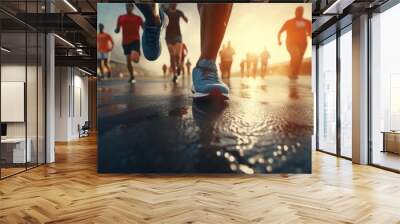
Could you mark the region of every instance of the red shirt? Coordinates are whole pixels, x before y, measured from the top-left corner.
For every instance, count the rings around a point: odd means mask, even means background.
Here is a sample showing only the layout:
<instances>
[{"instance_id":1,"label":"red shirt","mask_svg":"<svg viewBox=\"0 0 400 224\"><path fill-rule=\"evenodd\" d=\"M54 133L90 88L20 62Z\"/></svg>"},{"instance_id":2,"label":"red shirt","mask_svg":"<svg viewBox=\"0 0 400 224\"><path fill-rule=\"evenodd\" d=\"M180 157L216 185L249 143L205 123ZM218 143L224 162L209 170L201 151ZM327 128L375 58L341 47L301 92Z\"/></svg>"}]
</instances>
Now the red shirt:
<instances>
[{"instance_id":1,"label":"red shirt","mask_svg":"<svg viewBox=\"0 0 400 224\"><path fill-rule=\"evenodd\" d=\"M110 35L104 32L102 33L98 33L97 38L97 51L100 52L105 53L111 51L112 47L113 41Z\"/></svg>"},{"instance_id":2,"label":"red shirt","mask_svg":"<svg viewBox=\"0 0 400 224\"><path fill-rule=\"evenodd\" d=\"M134 41L140 40L139 29L143 24L143 21L141 17L136 15L130 14L127 14L119 16L118 20L118 24L122 29L122 44L128 44L133 42Z\"/></svg>"},{"instance_id":3,"label":"red shirt","mask_svg":"<svg viewBox=\"0 0 400 224\"><path fill-rule=\"evenodd\" d=\"M311 34L311 30L312 24L311 26L311 21L308 20L303 18L295 18L289 20L285 23L283 27L287 32L287 36L286 41L289 43L299 43L299 44L303 43L307 43L307 36Z\"/></svg>"}]
</instances>

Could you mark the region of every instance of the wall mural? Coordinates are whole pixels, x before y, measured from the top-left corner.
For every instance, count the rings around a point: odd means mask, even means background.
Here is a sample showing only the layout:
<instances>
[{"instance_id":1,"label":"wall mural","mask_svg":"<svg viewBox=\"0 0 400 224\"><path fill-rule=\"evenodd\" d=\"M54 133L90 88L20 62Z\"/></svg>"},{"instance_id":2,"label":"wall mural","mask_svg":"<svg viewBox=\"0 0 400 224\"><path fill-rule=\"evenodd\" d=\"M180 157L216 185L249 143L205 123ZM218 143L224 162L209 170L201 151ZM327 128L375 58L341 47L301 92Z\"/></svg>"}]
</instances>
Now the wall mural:
<instances>
[{"instance_id":1,"label":"wall mural","mask_svg":"<svg viewBox=\"0 0 400 224\"><path fill-rule=\"evenodd\" d=\"M311 79L311 4L273 3L242 3L200 4L192 3L144 4L122 3L98 3L98 33L97 37L98 59L98 172L103 173L228 173L247 174L270 173L311 173L311 136L313 132L313 103Z\"/></svg>"}]
</instances>

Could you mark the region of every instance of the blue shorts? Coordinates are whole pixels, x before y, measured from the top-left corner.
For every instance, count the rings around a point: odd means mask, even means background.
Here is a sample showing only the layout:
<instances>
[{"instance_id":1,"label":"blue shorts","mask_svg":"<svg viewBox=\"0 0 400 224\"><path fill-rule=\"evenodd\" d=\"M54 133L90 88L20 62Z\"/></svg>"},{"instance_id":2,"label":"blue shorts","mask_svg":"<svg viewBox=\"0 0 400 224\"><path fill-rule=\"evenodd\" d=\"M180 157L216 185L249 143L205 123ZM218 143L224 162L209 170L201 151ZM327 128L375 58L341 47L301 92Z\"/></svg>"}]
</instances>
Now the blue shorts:
<instances>
[{"instance_id":1,"label":"blue shorts","mask_svg":"<svg viewBox=\"0 0 400 224\"><path fill-rule=\"evenodd\" d=\"M132 51L136 51L140 56L140 40L135 40L137 41L134 41L128 44L123 44L122 46L124 51L124 55L130 55Z\"/></svg>"},{"instance_id":2,"label":"blue shorts","mask_svg":"<svg viewBox=\"0 0 400 224\"><path fill-rule=\"evenodd\" d=\"M107 60L108 58L109 53L107 52L97 52L97 59L100 60Z\"/></svg>"}]
</instances>

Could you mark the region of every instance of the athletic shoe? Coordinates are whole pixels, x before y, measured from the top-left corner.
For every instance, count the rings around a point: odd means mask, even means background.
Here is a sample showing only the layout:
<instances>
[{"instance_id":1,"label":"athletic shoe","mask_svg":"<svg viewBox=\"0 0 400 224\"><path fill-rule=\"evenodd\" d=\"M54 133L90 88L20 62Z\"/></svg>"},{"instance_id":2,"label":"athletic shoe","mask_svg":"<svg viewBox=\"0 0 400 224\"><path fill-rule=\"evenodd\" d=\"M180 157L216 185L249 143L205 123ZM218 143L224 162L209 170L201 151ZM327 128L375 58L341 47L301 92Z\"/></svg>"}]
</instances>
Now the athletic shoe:
<instances>
[{"instance_id":1,"label":"athletic shoe","mask_svg":"<svg viewBox=\"0 0 400 224\"><path fill-rule=\"evenodd\" d=\"M159 13L161 22L162 23L158 25L153 22L149 22L153 20L154 20L154 16L152 12L152 10L143 10L142 12L146 19L145 23L143 28L142 43L143 54L147 60L153 61L155 60L160 56L161 52L160 35L161 31L166 25L168 23L167 18L161 9L160 8Z\"/></svg>"},{"instance_id":2,"label":"athletic shoe","mask_svg":"<svg viewBox=\"0 0 400 224\"><path fill-rule=\"evenodd\" d=\"M135 78L130 78L128 82L131 84L135 84L136 82Z\"/></svg>"},{"instance_id":3,"label":"athletic shoe","mask_svg":"<svg viewBox=\"0 0 400 224\"><path fill-rule=\"evenodd\" d=\"M178 77L179 76L175 75L174 74L172 82L173 81L175 84L177 81Z\"/></svg>"},{"instance_id":4,"label":"athletic shoe","mask_svg":"<svg viewBox=\"0 0 400 224\"><path fill-rule=\"evenodd\" d=\"M193 85L192 90L194 98L198 98L205 97L211 95L221 95L229 99L229 89L224 83L219 80L217 68L215 62L205 59L201 59L197 64L192 73L192 77Z\"/></svg>"}]
</instances>

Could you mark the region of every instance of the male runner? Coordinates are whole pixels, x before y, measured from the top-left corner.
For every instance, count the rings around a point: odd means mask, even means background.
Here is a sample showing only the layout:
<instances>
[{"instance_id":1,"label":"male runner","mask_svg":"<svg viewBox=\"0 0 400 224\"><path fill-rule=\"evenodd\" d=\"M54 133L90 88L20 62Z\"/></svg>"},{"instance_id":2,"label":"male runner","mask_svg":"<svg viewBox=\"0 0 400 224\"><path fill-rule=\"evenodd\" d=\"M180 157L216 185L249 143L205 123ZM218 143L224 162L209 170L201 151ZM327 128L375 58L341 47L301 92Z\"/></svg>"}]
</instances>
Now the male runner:
<instances>
[{"instance_id":1,"label":"male runner","mask_svg":"<svg viewBox=\"0 0 400 224\"><path fill-rule=\"evenodd\" d=\"M129 83L135 83L134 71L132 63L138 63L140 56L140 37L139 30L143 25L143 21L141 17L133 13L134 7L135 7L133 3L127 3L126 8L127 14L119 16L116 29L115 28L115 33L119 33L122 27L122 45L124 53L126 60L127 66L130 76Z\"/></svg>"},{"instance_id":2,"label":"male runner","mask_svg":"<svg viewBox=\"0 0 400 224\"><path fill-rule=\"evenodd\" d=\"M245 60L242 60L240 63L240 72L242 79L244 75Z\"/></svg>"},{"instance_id":3,"label":"male runner","mask_svg":"<svg viewBox=\"0 0 400 224\"><path fill-rule=\"evenodd\" d=\"M265 46L263 53L262 51L260 56L261 62L261 76L263 77L267 74L268 66L268 62L270 58L270 55L268 51Z\"/></svg>"},{"instance_id":4,"label":"male runner","mask_svg":"<svg viewBox=\"0 0 400 224\"><path fill-rule=\"evenodd\" d=\"M108 33L104 32L104 26L103 24L99 24L99 32L97 35L97 52L98 65L100 69L101 75L103 78L105 73L104 68L107 70L107 77L110 78L111 74L111 69L109 65L108 59L109 53L113 48L114 47L114 43L111 36Z\"/></svg>"},{"instance_id":5,"label":"male runner","mask_svg":"<svg viewBox=\"0 0 400 224\"><path fill-rule=\"evenodd\" d=\"M167 72L167 65L165 64L164 63L162 67L164 78L166 76Z\"/></svg>"},{"instance_id":6,"label":"male runner","mask_svg":"<svg viewBox=\"0 0 400 224\"><path fill-rule=\"evenodd\" d=\"M246 73L247 77L249 77L251 73L252 62L252 58L251 53L247 53L246 56Z\"/></svg>"},{"instance_id":7,"label":"male runner","mask_svg":"<svg viewBox=\"0 0 400 224\"><path fill-rule=\"evenodd\" d=\"M167 14L169 21L168 25L166 28L166 33L165 37L169 52L170 56L170 63L172 68L173 76L173 82L176 82L178 76L180 71L181 65L182 40L182 36L180 26L180 21L181 17L187 24L188 20L181 10L177 9L177 3L171 3L168 8L165 12Z\"/></svg>"},{"instance_id":8,"label":"male runner","mask_svg":"<svg viewBox=\"0 0 400 224\"><path fill-rule=\"evenodd\" d=\"M219 68L221 73L221 77L225 78L226 74L226 66L225 62L226 52L226 48L225 44L223 44L220 51L219 52L220 61Z\"/></svg>"},{"instance_id":9,"label":"male runner","mask_svg":"<svg viewBox=\"0 0 400 224\"><path fill-rule=\"evenodd\" d=\"M295 18L286 21L280 30L278 34L278 44L281 45L281 34L286 30L286 46L291 58L290 62L291 70L290 79L297 79L299 74L301 65L305 51L307 47L307 37L311 37L311 21L303 18L304 9L301 5L295 9Z\"/></svg>"},{"instance_id":10,"label":"male runner","mask_svg":"<svg viewBox=\"0 0 400 224\"><path fill-rule=\"evenodd\" d=\"M258 68L258 55L256 53L252 53L252 57L253 71L253 77L256 77Z\"/></svg>"},{"instance_id":11,"label":"male runner","mask_svg":"<svg viewBox=\"0 0 400 224\"><path fill-rule=\"evenodd\" d=\"M191 71L191 65L192 65L189 59L188 58L186 64L187 74L190 75Z\"/></svg>"},{"instance_id":12,"label":"male runner","mask_svg":"<svg viewBox=\"0 0 400 224\"><path fill-rule=\"evenodd\" d=\"M226 49L225 47L224 59L225 71L228 79L231 75L231 68L233 61L233 55L235 54L235 50L231 47L231 43L229 40Z\"/></svg>"}]
</instances>

